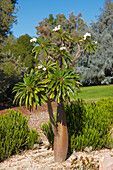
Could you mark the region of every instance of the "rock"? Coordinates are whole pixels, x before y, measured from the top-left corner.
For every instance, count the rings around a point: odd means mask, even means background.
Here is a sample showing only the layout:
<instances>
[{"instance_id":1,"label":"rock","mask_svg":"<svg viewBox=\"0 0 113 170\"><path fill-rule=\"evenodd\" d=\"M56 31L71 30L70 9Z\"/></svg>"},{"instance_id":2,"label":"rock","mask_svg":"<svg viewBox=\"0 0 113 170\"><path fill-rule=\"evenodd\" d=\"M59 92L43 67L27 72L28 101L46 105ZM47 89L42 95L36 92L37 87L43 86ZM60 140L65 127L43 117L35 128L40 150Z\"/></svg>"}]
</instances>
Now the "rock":
<instances>
[{"instance_id":1,"label":"rock","mask_svg":"<svg viewBox=\"0 0 113 170\"><path fill-rule=\"evenodd\" d=\"M39 149L40 147L40 145L38 144L34 144L33 149Z\"/></svg>"},{"instance_id":2,"label":"rock","mask_svg":"<svg viewBox=\"0 0 113 170\"><path fill-rule=\"evenodd\" d=\"M43 144L43 142L41 138L38 139L38 144Z\"/></svg>"},{"instance_id":3,"label":"rock","mask_svg":"<svg viewBox=\"0 0 113 170\"><path fill-rule=\"evenodd\" d=\"M90 152L91 152L93 148L92 147L91 145L90 147L86 147L84 150L84 151L89 153Z\"/></svg>"},{"instance_id":4,"label":"rock","mask_svg":"<svg viewBox=\"0 0 113 170\"><path fill-rule=\"evenodd\" d=\"M105 156L103 162L103 170L108 170L106 169L110 170L113 170L113 157L110 157L112 156L108 153L105 153Z\"/></svg>"}]
</instances>

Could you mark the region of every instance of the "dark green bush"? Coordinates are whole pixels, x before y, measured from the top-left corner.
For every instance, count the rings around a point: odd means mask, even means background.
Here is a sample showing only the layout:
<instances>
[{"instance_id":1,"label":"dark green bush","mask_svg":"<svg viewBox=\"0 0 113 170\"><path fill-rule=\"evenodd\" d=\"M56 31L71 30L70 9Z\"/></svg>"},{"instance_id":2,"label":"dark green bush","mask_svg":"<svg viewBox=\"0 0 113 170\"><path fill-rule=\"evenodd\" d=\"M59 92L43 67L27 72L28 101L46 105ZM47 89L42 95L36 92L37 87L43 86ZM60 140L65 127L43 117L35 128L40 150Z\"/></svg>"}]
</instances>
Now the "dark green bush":
<instances>
[{"instance_id":1,"label":"dark green bush","mask_svg":"<svg viewBox=\"0 0 113 170\"><path fill-rule=\"evenodd\" d=\"M28 120L27 116L23 116L22 113L17 110L15 111L10 109L5 112L7 113L2 116L1 114L0 117L0 162L2 161L13 154L21 152L23 150L27 149L32 148L33 144L38 141L39 134L38 133L36 130L30 130L28 126Z\"/></svg>"},{"instance_id":2,"label":"dark green bush","mask_svg":"<svg viewBox=\"0 0 113 170\"><path fill-rule=\"evenodd\" d=\"M94 104L86 104L85 109L85 113L83 122L83 126L81 128L80 126L81 130L79 133L79 134L75 132L76 133L72 133L74 134L70 136L71 140L70 138L71 152L74 149L78 151L79 150L84 150L86 146L92 146L93 150L100 149L105 147L109 144L110 140L110 135L109 135L111 127L110 128L111 123L111 119L110 119L108 114L106 110L104 112L98 105Z\"/></svg>"},{"instance_id":3,"label":"dark green bush","mask_svg":"<svg viewBox=\"0 0 113 170\"><path fill-rule=\"evenodd\" d=\"M84 100L80 99L76 99L78 100L73 103L65 105L65 109L67 124L68 128L69 140L69 150L72 151L74 149L78 151L79 150L84 150L86 146L92 146L94 150L106 147L108 147L111 140L109 133L112 126L110 126L112 122L112 120L110 114L108 114L108 109L104 110L103 110L102 104L103 105L103 103L100 99L100 101L96 103L85 103ZM53 145L53 139L54 137L51 126L50 121L41 126L47 127L43 130L42 128L42 130L47 137L51 145ZM111 102L108 102L107 108L108 107L109 109L109 105L110 103L110 108L113 108L113 103L111 107Z\"/></svg>"},{"instance_id":4,"label":"dark green bush","mask_svg":"<svg viewBox=\"0 0 113 170\"><path fill-rule=\"evenodd\" d=\"M85 128L85 102L81 99L76 100L74 103L66 104L65 107L65 111L67 123L68 130L69 140L69 150L71 150L71 136L72 138L73 134L76 134L76 136L80 134L83 128L84 126Z\"/></svg>"},{"instance_id":5,"label":"dark green bush","mask_svg":"<svg viewBox=\"0 0 113 170\"><path fill-rule=\"evenodd\" d=\"M50 146L54 147L53 146L54 138L53 130L52 132L52 127L50 122L50 118L49 120L46 124L46 122L41 126L40 127L44 134L47 138L50 144ZM56 123L56 114L54 114L54 119Z\"/></svg>"}]
</instances>

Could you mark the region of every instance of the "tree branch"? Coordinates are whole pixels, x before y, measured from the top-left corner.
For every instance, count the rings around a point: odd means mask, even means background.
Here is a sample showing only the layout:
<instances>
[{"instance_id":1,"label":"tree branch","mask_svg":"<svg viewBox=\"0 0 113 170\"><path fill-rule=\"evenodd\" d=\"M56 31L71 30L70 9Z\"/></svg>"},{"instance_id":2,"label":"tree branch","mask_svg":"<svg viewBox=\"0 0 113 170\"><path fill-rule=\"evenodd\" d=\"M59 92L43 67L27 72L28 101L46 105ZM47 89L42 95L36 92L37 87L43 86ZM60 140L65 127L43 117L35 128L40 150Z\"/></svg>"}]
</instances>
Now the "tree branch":
<instances>
[{"instance_id":1,"label":"tree branch","mask_svg":"<svg viewBox=\"0 0 113 170\"><path fill-rule=\"evenodd\" d=\"M78 48L78 51L75 56L72 60L72 64L74 64L75 61L82 55L83 55L86 50L84 49L80 50L80 46L78 42L77 44Z\"/></svg>"}]
</instances>

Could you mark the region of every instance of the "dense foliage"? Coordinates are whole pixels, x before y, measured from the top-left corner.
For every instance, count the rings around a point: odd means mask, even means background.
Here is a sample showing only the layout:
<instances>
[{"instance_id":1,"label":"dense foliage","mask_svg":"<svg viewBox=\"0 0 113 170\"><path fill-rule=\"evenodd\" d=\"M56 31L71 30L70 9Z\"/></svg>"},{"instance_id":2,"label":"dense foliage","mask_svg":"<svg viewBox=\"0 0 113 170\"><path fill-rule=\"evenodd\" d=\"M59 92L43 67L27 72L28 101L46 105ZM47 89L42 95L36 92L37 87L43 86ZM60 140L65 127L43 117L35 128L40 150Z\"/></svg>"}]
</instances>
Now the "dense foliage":
<instances>
[{"instance_id":1,"label":"dense foliage","mask_svg":"<svg viewBox=\"0 0 113 170\"><path fill-rule=\"evenodd\" d=\"M100 149L106 147L108 147L108 145L110 141L110 134L109 136L110 130L111 120L107 111L104 111L103 113L103 109L102 109L95 104L87 104L85 107L85 113L83 112L79 112L79 113L82 118L82 120L75 120L79 117L77 115L77 118L73 118L76 116L76 110L78 106L77 105L75 106L74 104L73 112L70 108L71 115L73 119L75 119L74 123L73 121L75 132L74 130L72 135L71 133L70 140L70 148L72 152L74 148L76 151L80 150L84 150L88 145L88 147L92 146L93 150ZM80 131L76 131L76 125L78 121ZM82 125L80 127L80 125L82 121ZM69 122L70 123L69 119L67 118ZM72 127L71 128L72 130Z\"/></svg>"},{"instance_id":2,"label":"dense foliage","mask_svg":"<svg viewBox=\"0 0 113 170\"><path fill-rule=\"evenodd\" d=\"M111 119L112 119L112 124L113 122L113 98L106 98L108 99L103 99L99 100L96 104L99 108L100 106L102 110L103 108L103 111L106 110L108 114L109 114Z\"/></svg>"},{"instance_id":3,"label":"dense foliage","mask_svg":"<svg viewBox=\"0 0 113 170\"><path fill-rule=\"evenodd\" d=\"M90 147L91 145L93 149L94 150L106 147L113 147L110 136L111 124L113 121L113 100L112 98L108 98L106 99L102 99L100 100L96 103L86 103L82 100L79 99L77 100L73 103L65 105L66 118L67 122L69 137L69 150L72 151L74 149L78 151L79 150L84 150L86 146ZM51 129L50 120L48 123L44 123L41 127L41 128L43 132L46 136L51 145L53 144L53 133ZM56 117L54 114L54 118L56 121Z\"/></svg>"},{"instance_id":4,"label":"dense foliage","mask_svg":"<svg viewBox=\"0 0 113 170\"><path fill-rule=\"evenodd\" d=\"M20 62L20 63L24 63L26 68L27 68L28 72L29 72L30 69L34 67L34 56L32 52L33 46L34 48L33 43L30 43L30 41L31 37L27 34L20 36L19 38L14 41L14 37L13 37L10 35L6 40L6 45L2 48L1 55L3 55L3 56L7 54L8 53L10 53L10 55L13 55L17 61L19 58Z\"/></svg>"},{"instance_id":5,"label":"dense foliage","mask_svg":"<svg viewBox=\"0 0 113 170\"><path fill-rule=\"evenodd\" d=\"M27 35L28 34L21 36L16 40L13 35L8 36L6 40L6 44L2 49L0 56L1 57L0 62L0 103L4 104L5 103L11 103L12 101L13 96L12 93L12 89L17 82L22 81L23 75L29 73L30 69L35 67L34 62L34 56L32 53L33 43L30 43L31 36Z\"/></svg>"},{"instance_id":6,"label":"dense foliage","mask_svg":"<svg viewBox=\"0 0 113 170\"><path fill-rule=\"evenodd\" d=\"M11 30L13 23L17 22L16 17L17 8L15 6L17 2L17 0L0 0L0 52L1 50L1 49L4 43L5 39L10 32L11 34Z\"/></svg>"},{"instance_id":7,"label":"dense foliage","mask_svg":"<svg viewBox=\"0 0 113 170\"><path fill-rule=\"evenodd\" d=\"M30 130L28 126L28 119L25 115L24 117L21 112L12 110L7 110L6 114L2 115L0 115L0 162L7 158L13 154L18 153L26 149L32 148L34 143L38 142L39 133L35 130Z\"/></svg>"},{"instance_id":8,"label":"dense foliage","mask_svg":"<svg viewBox=\"0 0 113 170\"><path fill-rule=\"evenodd\" d=\"M46 122L41 125L40 127L42 131L47 138L50 145L50 147L54 148L53 147L53 144L54 140L53 142L54 136L54 135L52 131L52 128L51 123L49 118L49 120L46 124ZM58 115L54 114L54 120L56 124L56 116Z\"/></svg>"}]
</instances>

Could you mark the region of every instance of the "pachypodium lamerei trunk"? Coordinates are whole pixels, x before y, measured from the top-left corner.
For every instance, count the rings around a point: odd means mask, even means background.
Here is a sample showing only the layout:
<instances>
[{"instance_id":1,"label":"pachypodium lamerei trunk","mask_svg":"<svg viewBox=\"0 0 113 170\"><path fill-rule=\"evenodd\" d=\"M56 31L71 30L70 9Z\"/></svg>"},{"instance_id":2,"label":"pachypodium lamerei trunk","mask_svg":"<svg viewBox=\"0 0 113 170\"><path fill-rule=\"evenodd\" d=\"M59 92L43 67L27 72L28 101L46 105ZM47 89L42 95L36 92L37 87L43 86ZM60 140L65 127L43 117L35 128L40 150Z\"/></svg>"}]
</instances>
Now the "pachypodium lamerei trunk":
<instances>
[{"instance_id":1,"label":"pachypodium lamerei trunk","mask_svg":"<svg viewBox=\"0 0 113 170\"><path fill-rule=\"evenodd\" d=\"M56 134L57 136L57 130L54 119L52 106L51 103L50 99L51 98L47 97L47 103L49 116L52 128L52 130L55 136Z\"/></svg>"},{"instance_id":2,"label":"pachypodium lamerei trunk","mask_svg":"<svg viewBox=\"0 0 113 170\"><path fill-rule=\"evenodd\" d=\"M68 132L66 120L65 114L63 101L62 100L59 104L58 102L57 111L57 135L54 136L54 158L56 162L61 162L65 161L67 155L68 147Z\"/></svg>"},{"instance_id":3,"label":"pachypodium lamerei trunk","mask_svg":"<svg viewBox=\"0 0 113 170\"><path fill-rule=\"evenodd\" d=\"M62 100L59 104L58 102L57 111L57 127L56 127L53 116L53 111L50 99L48 97L47 103L48 107L48 111L52 127L52 128L54 135L54 158L55 162L61 162L65 161L67 155L68 147L68 132L67 127L65 114L63 101Z\"/></svg>"}]
</instances>

